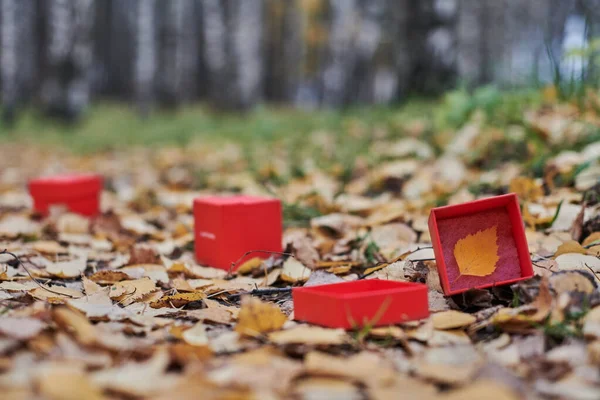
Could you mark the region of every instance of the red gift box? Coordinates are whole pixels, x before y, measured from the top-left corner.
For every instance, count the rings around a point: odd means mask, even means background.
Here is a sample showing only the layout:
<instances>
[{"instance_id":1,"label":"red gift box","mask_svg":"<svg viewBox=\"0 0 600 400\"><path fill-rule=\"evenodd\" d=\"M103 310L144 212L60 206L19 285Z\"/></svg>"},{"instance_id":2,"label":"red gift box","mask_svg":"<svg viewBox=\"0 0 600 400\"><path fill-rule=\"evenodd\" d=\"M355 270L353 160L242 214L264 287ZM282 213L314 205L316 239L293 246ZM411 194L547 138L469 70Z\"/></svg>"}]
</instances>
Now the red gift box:
<instances>
[{"instance_id":1,"label":"red gift box","mask_svg":"<svg viewBox=\"0 0 600 400\"><path fill-rule=\"evenodd\" d=\"M485 288L512 283L533 277L533 270L518 200L516 194L512 193L461 204L435 208L430 211L429 228L442 288L446 296L463 292L473 288Z\"/></svg>"},{"instance_id":2,"label":"red gift box","mask_svg":"<svg viewBox=\"0 0 600 400\"><path fill-rule=\"evenodd\" d=\"M48 214L50 206L56 206L61 205L66 206L69 211L87 216L93 216L99 213L100 194L103 186L103 180L100 175L90 174L70 174L38 178L29 181L28 185L30 194L32 196L35 210L44 215Z\"/></svg>"},{"instance_id":3,"label":"red gift box","mask_svg":"<svg viewBox=\"0 0 600 400\"><path fill-rule=\"evenodd\" d=\"M292 293L294 305L294 315L296 320L304 321L328 327L349 329L361 327L368 325L377 326L396 324L412 320L425 318L429 316L428 300L428 290L426 285L417 283L371 279L305 287L293 288Z\"/></svg>"},{"instance_id":4,"label":"red gift box","mask_svg":"<svg viewBox=\"0 0 600 400\"><path fill-rule=\"evenodd\" d=\"M281 202L277 199L247 196L235 196L231 197L206 197L196 198L194 202L195 237L195 250L196 258L199 263L227 270L231 268L234 262L237 269L244 261L254 257L268 258L271 254L264 252L254 252L240 259L246 252L257 250L276 252L282 252L282 215Z\"/></svg>"}]
</instances>

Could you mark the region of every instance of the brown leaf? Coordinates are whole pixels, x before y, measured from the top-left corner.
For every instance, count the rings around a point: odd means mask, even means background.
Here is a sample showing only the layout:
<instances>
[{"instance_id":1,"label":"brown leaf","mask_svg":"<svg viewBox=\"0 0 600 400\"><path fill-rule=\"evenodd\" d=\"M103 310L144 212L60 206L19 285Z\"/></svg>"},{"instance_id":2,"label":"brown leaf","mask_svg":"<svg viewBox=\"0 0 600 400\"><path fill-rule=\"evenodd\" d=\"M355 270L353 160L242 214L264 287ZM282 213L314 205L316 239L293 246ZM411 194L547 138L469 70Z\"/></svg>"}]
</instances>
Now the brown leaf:
<instances>
[{"instance_id":1,"label":"brown leaf","mask_svg":"<svg viewBox=\"0 0 600 400\"><path fill-rule=\"evenodd\" d=\"M178 308L183 306L189 303L203 300L206 296L203 292L195 291L197 292L185 293L178 293L174 295L170 295L161 297L158 301L151 302L149 307L156 308L169 307Z\"/></svg>"}]
</instances>

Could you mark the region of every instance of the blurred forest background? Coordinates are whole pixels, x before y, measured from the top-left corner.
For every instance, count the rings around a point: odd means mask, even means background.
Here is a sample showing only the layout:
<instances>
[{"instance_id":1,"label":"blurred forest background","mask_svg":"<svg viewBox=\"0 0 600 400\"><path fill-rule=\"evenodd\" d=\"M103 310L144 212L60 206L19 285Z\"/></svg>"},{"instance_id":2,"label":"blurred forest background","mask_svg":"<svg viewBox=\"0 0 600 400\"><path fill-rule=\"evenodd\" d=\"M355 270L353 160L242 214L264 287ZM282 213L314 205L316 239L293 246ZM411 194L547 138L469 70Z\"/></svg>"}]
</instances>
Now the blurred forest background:
<instances>
[{"instance_id":1,"label":"blurred forest background","mask_svg":"<svg viewBox=\"0 0 600 400\"><path fill-rule=\"evenodd\" d=\"M0 82L4 122L10 122L21 108L33 106L55 116L71 120L78 118L93 100L115 99L131 102L144 116L157 107L174 107L201 100L223 110L243 110L264 102L290 105L311 109L323 107L337 108L357 104L385 104L403 100L410 94L433 94L461 85L468 87L488 83L509 87L569 80L596 84L595 39L600 35L600 0L102 0L0 0Z\"/></svg>"}]
</instances>

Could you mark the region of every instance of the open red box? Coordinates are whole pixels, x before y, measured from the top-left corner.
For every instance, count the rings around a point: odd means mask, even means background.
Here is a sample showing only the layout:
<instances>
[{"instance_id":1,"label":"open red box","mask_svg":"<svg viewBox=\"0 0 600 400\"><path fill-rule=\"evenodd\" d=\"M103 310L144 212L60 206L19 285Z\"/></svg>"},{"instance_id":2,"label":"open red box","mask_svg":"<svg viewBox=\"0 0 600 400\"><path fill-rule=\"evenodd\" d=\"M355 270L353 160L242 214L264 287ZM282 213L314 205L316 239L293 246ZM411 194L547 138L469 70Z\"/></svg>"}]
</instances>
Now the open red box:
<instances>
[{"instance_id":1,"label":"open red box","mask_svg":"<svg viewBox=\"0 0 600 400\"><path fill-rule=\"evenodd\" d=\"M229 270L236 261L236 268L249 259L255 257L267 258L272 255L267 251L282 252L282 215L281 202L277 199L264 197L246 196L234 196L228 197L214 196L198 197L194 200L195 250L196 258L199 263L222 269ZM254 252L241 258L245 253L254 250L260 250L264 252Z\"/></svg>"},{"instance_id":2,"label":"open red box","mask_svg":"<svg viewBox=\"0 0 600 400\"><path fill-rule=\"evenodd\" d=\"M296 320L304 321L328 327L350 329L371 324L375 326L389 325L429 317L427 285L416 283L372 279L305 287L293 288L292 293L294 305L294 315Z\"/></svg>"},{"instance_id":3,"label":"open red box","mask_svg":"<svg viewBox=\"0 0 600 400\"><path fill-rule=\"evenodd\" d=\"M429 228L442 288L446 296L463 292L473 288L484 288L512 283L533 277L533 270L518 201L516 194L512 193L461 204L435 208L430 211Z\"/></svg>"},{"instance_id":4,"label":"open red box","mask_svg":"<svg viewBox=\"0 0 600 400\"><path fill-rule=\"evenodd\" d=\"M35 210L43 215L47 215L51 206L58 205L65 205L69 211L87 216L93 216L99 213L100 195L104 181L100 175L92 174L67 174L39 178L30 180L28 185L30 194L32 196Z\"/></svg>"}]
</instances>

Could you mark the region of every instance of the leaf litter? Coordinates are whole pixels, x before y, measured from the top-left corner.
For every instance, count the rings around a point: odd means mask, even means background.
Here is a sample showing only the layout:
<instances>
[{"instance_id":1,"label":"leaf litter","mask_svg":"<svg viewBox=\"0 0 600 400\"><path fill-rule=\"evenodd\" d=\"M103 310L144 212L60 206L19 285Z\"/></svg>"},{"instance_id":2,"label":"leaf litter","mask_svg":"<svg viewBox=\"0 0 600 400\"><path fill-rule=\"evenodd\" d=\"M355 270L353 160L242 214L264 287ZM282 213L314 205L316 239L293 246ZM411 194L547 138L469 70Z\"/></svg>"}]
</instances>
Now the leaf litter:
<instances>
[{"instance_id":1,"label":"leaf litter","mask_svg":"<svg viewBox=\"0 0 600 400\"><path fill-rule=\"evenodd\" d=\"M542 142L555 151L532 171L532 165L500 160L488 168L497 131L476 115L455 134L432 144L421 129L408 138L399 139L382 129L371 148L373 158L356 160L346 175L337 164L308 163L293 174L290 155L276 149L253 174L248 172L247 159L230 154L233 144L220 148L208 144L186 148L134 149L122 154L65 155L53 160L64 170L95 170L106 177L102 214L91 219L59 210L46 219L30 211L24 180L47 172L49 150L28 146L29 164L9 156L25 149L14 144L2 145L0 168L19 171L20 180L0 178L0 249L16 255L0 254L0 385L6 398L170 399L175 398L320 398L393 399L398 397L511 399L544 397L574 399L600 398L600 217L597 152L595 144L559 151L555 143L572 142L569 129L553 129L551 116L562 124L569 119L556 104L543 111L525 113L537 136L528 142L533 152ZM519 195L529 248L536 276L527 282L446 297L442 296L427 225L428 211L435 206L473 200L510 191ZM252 256L232 273L196 263L193 254L193 219L191 201L197 195L238 193L277 196L284 200L284 252L265 260ZM325 328L295 321L289 287L376 278L428 284L431 316L424 320L355 331ZM496 230L490 227L463 238L453 249L462 275L490 276L497 264ZM192 174L199 168L211 174L203 185L170 182L170 167Z\"/></svg>"}]
</instances>

